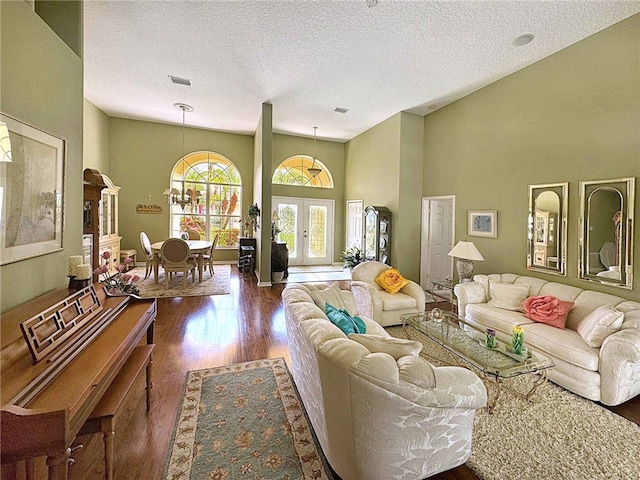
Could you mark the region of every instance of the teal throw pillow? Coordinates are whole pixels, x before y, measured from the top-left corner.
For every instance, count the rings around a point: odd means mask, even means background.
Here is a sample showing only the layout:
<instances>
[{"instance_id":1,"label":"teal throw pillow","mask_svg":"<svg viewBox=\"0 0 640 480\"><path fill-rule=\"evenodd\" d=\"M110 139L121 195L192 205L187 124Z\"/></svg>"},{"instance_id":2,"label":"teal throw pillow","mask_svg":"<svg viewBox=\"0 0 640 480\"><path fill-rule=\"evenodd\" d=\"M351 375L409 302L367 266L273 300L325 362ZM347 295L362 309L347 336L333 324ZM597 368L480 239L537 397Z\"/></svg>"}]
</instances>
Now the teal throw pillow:
<instances>
[{"instance_id":1,"label":"teal throw pillow","mask_svg":"<svg viewBox=\"0 0 640 480\"><path fill-rule=\"evenodd\" d=\"M343 331L347 335L354 333L361 334L366 333L366 326L362 319L358 317L352 316L344 309L338 309L330 304L325 302L325 312L330 321Z\"/></svg>"}]
</instances>

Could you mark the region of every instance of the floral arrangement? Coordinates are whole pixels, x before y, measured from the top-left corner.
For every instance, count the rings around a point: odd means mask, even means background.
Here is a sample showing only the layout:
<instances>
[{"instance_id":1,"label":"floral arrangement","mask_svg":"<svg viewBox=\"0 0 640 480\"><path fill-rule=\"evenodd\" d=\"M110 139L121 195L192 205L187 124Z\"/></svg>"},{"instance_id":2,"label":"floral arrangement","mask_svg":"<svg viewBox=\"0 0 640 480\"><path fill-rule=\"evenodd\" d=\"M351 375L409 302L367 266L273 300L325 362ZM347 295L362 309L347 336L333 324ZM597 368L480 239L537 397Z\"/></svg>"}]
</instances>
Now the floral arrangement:
<instances>
[{"instance_id":1,"label":"floral arrangement","mask_svg":"<svg viewBox=\"0 0 640 480\"><path fill-rule=\"evenodd\" d=\"M126 258L123 263L116 268L117 272L113 275L109 277L108 261L111 255L109 251L105 251L100 257L105 260L105 264L95 269L93 273L98 276L103 275L102 283L105 283L105 288L109 289L112 293L118 293L139 295L139 288L134 284L141 279L138 275L131 275L124 272L133 261L133 258Z\"/></svg>"},{"instance_id":2,"label":"floral arrangement","mask_svg":"<svg viewBox=\"0 0 640 480\"><path fill-rule=\"evenodd\" d=\"M271 224L271 237L272 241L275 240L276 236L282 231L277 225L278 224L274 221L272 221Z\"/></svg>"},{"instance_id":3,"label":"floral arrangement","mask_svg":"<svg viewBox=\"0 0 640 480\"><path fill-rule=\"evenodd\" d=\"M487 348L492 348L492 349L497 347L496 338L496 331L493 329L487 328L485 332L485 344Z\"/></svg>"},{"instance_id":4,"label":"floral arrangement","mask_svg":"<svg viewBox=\"0 0 640 480\"><path fill-rule=\"evenodd\" d=\"M523 339L524 331L522 327L517 325L512 328L512 352L516 354L521 355L523 350Z\"/></svg>"}]
</instances>

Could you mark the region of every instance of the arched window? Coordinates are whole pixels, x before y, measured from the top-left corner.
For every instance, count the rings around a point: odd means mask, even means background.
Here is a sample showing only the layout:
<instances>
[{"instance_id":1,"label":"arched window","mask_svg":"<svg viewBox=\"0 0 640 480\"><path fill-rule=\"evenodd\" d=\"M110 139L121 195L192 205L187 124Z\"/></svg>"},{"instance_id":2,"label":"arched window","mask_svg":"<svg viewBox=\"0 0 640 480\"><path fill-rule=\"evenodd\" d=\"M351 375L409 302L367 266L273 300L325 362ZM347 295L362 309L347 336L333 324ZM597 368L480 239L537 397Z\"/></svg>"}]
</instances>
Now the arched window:
<instances>
[{"instance_id":1,"label":"arched window","mask_svg":"<svg viewBox=\"0 0 640 480\"><path fill-rule=\"evenodd\" d=\"M171 177L171 189L175 189L178 203L172 203L170 209L170 230L172 236L178 236L188 228L197 230L203 239L211 240L219 232L218 247L232 247L237 248L242 214L242 184L239 170L230 160L220 154L205 151L188 154L175 165ZM180 203L186 198L193 199L187 203Z\"/></svg>"},{"instance_id":2,"label":"arched window","mask_svg":"<svg viewBox=\"0 0 640 480\"><path fill-rule=\"evenodd\" d=\"M326 166L316 159L314 166L314 161L312 157L304 155L296 155L286 159L276 168L271 183L276 184L322 188L333 188L334 186L332 177L330 172ZM320 173L315 176L311 175L308 170L312 166L320 168Z\"/></svg>"}]
</instances>

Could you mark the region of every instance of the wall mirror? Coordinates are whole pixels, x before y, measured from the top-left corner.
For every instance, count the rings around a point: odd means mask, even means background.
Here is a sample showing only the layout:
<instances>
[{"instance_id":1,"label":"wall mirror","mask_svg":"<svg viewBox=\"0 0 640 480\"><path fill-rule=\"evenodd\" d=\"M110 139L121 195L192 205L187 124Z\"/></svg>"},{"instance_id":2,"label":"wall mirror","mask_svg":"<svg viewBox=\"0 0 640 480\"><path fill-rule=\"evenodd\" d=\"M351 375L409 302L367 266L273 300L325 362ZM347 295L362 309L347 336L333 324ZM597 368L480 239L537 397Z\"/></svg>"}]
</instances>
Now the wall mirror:
<instances>
[{"instance_id":1,"label":"wall mirror","mask_svg":"<svg viewBox=\"0 0 640 480\"><path fill-rule=\"evenodd\" d=\"M558 275L566 275L567 223L568 189L568 183L555 183L557 184L529 185L529 211L527 225L528 230L527 235L528 244L527 263L527 269Z\"/></svg>"},{"instance_id":2,"label":"wall mirror","mask_svg":"<svg viewBox=\"0 0 640 480\"><path fill-rule=\"evenodd\" d=\"M581 213L580 222L580 278L604 284L632 289L633 261L633 228L635 177L601 181L580 182Z\"/></svg>"}]
</instances>

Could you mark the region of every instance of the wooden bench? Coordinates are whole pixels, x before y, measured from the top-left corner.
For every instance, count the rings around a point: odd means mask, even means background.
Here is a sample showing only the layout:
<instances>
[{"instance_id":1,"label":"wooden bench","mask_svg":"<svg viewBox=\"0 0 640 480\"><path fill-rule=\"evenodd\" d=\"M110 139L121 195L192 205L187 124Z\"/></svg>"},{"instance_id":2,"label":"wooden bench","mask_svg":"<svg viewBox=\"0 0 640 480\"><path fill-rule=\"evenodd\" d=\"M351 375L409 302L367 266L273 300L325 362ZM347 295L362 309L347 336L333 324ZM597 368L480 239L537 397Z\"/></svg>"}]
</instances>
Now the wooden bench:
<instances>
[{"instance_id":1,"label":"wooden bench","mask_svg":"<svg viewBox=\"0 0 640 480\"><path fill-rule=\"evenodd\" d=\"M123 408L127 401L134 393L133 387L138 383L140 378L145 374L146 404L147 413L150 409L151 369L151 357L155 344L136 346L123 367L113 381L106 392L81 429L79 435L102 433L104 442L105 472L105 480L113 480L113 474L114 440L117 420L124 409Z\"/></svg>"}]
</instances>

